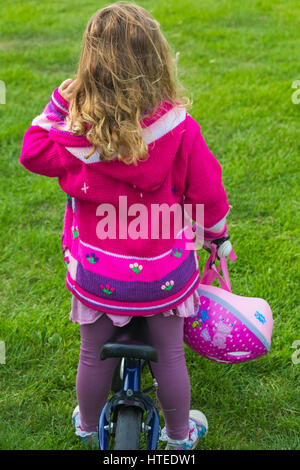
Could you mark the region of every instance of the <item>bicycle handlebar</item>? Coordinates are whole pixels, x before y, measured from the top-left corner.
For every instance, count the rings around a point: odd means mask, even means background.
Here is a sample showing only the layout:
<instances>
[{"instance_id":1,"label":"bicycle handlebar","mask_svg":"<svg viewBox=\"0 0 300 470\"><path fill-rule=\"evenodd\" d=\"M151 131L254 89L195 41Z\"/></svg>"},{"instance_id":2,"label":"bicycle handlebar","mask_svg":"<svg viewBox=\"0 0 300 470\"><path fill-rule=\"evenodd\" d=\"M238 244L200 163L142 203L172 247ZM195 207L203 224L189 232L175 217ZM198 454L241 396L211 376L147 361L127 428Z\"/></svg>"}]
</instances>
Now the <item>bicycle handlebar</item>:
<instances>
[{"instance_id":1,"label":"bicycle handlebar","mask_svg":"<svg viewBox=\"0 0 300 470\"><path fill-rule=\"evenodd\" d=\"M217 246L217 254L219 258L222 258L227 256L231 253L232 249L232 245L230 241L229 240L229 236L224 236L226 237L223 237L213 240L210 241L210 244L213 243Z\"/></svg>"}]
</instances>

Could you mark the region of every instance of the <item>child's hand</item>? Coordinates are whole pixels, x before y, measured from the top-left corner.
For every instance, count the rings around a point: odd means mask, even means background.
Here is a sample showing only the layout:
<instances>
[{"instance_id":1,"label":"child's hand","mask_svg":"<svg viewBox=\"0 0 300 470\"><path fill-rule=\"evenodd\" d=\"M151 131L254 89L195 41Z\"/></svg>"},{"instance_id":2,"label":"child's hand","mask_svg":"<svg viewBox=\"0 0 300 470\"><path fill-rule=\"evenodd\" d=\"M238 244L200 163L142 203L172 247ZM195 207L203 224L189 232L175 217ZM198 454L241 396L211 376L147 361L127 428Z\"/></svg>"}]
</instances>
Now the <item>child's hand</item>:
<instances>
[{"instance_id":1,"label":"child's hand","mask_svg":"<svg viewBox=\"0 0 300 470\"><path fill-rule=\"evenodd\" d=\"M63 81L59 87L58 90L60 94L66 101L70 102L77 80L70 79L66 79L68 80Z\"/></svg>"}]
</instances>

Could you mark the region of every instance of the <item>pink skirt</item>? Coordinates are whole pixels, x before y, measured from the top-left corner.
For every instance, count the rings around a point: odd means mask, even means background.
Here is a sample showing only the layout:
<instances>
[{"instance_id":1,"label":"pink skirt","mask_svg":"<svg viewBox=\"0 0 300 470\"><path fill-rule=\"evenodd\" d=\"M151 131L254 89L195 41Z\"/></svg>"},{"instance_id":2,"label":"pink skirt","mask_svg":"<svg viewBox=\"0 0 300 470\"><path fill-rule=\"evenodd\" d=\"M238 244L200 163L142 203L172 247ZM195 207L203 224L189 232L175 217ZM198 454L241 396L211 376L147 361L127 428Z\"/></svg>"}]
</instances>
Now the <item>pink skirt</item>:
<instances>
[{"instance_id":1,"label":"pink skirt","mask_svg":"<svg viewBox=\"0 0 300 470\"><path fill-rule=\"evenodd\" d=\"M84 304L78 299L73 295L72 298L72 305L70 315L70 319L73 323L86 324L94 323L96 321L103 315L107 315L111 320L115 326L122 327L129 323L133 316L127 316L111 314L99 311L89 307ZM189 317L193 315L198 309L200 302L199 296L196 289L186 300L176 307L176 313L170 310L163 312L163 316L170 316ZM154 316L153 314L148 316Z\"/></svg>"}]
</instances>

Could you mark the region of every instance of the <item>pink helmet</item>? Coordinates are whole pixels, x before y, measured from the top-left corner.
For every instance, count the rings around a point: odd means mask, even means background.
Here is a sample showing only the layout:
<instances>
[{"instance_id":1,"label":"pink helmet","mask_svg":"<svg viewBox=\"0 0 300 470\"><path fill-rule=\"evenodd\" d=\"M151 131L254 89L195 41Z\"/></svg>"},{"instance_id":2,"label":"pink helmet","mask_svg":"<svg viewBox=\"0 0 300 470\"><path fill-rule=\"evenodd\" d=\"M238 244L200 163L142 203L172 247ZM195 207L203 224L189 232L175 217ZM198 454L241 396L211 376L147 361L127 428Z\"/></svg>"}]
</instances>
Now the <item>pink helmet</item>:
<instances>
[{"instance_id":1,"label":"pink helmet","mask_svg":"<svg viewBox=\"0 0 300 470\"><path fill-rule=\"evenodd\" d=\"M231 291L225 258L220 259L221 263L219 269L215 267L214 262L217 252L213 252L208 260L201 283L197 291L200 298L200 303L193 316L185 318L184 331L184 342L196 353L211 360L222 363L235 363L252 360L267 353L270 349L273 324L273 320L271 308L266 301L260 298L254 298L235 295ZM216 287L209 285L217 275L223 288ZM222 266L225 282L221 277L219 272ZM232 249L231 260L236 259Z\"/></svg>"}]
</instances>

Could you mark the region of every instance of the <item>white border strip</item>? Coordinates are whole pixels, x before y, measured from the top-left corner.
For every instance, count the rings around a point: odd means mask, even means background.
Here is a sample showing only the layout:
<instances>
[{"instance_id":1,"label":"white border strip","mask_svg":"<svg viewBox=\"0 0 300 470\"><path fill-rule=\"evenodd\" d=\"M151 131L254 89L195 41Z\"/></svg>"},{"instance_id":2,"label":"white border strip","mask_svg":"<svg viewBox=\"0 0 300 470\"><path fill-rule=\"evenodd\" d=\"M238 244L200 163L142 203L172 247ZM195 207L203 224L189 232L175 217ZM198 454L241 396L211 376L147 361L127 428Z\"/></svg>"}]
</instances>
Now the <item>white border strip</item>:
<instances>
[{"instance_id":1,"label":"white border strip","mask_svg":"<svg viewBox=\"0 0 300 470\"><path fill-rule=\"evenodd\" d=\"M100 155L99 151L94 152L88 159L85 159L85 156L89 154L92 150L94 146L91 146L87 147L65 147L70 153L85 163L94 163L99 162L99 155Z\"/></svg>"},{"instance_id":2,"label":"white border strip","mask_svg":"<svg viewBox=\"0 0 300 470\"><path fill-rule=\"evenodd\" d=\"M165 135L178 126L182 122L186 119L186 109L182 108L174 107L160 118L152 124L146 128L142 129L142 135L145 142L149 144L156 140Z\"/></svg>"},{"instance_id":3,"label":"white border strip","mask_svg":"<svg viewBox=\"0 0 300 470\"><path fill-rule=\"evenodd\" d=\"M155 257L140 257L124 255L121 255L117 253L111 252L106 251L98 247L95 247L85 242L83 242L79 237L79 243L88 248L91 249L98 251L105 254L109 256L125 259L146 260L150 261L160 259L170 254L171 253L173 248L162 254ZM176 240L178 236L188 228L187 224L185 227L178 232L176 238L174 238L174 242Z\"/></svg>"},{"instance_id":4,"label":"white border strip","mask_svg":"<svg viewBox=\"0 0 300 470\"><path fill-rule=\"evenodd\" d=\"M146 128L140 130L143 138L147 145L157 140L167 134L174 129L181 123L185 120L186 116L186 109L182 108L174 107L164 115L152 124ZM73 155L85 163L89 164L99 162L99 157L100 153L97 151L92 154L87 160L83 157L88 154L92 150L92 146L89 147L66 147L66 151L67 150Z\"/></svg>"},{"instance_id":5,"label":"white border strip","mask_svg":"<svg viewBox=\"0 0 300 470\"><path fill-rule=\"evenodd\" d=\"M162 258L168 255L172 252L172 249L162 254L155 257L150 258L144 257L137 257L133 256L121 255L117 253L109 252L93 246L86 243L79 239L79 242L84 246L90 249L96 250L109 256L125 259L147 260L151 261Z\"/></svg>"},{"instance_id":6,"label":"white border strip","mask_svg":"<svg viewBox=\"0 0 300 470\"><path fill-rule=\"evenodd\" d=\"M85 296L78 292L78 290L70 284L69 280L66 277L66 280L72 291L75 291L78 295L80 297L85 300L89 303L94 304L99 306L108 307L113 310L113 309L118 310L129 310L129 308L127 307L118 306L114 306L99 302L93 300ZM173 303L175 301L169 301L169 302L151 307L135 307L131 309L135 311L154 310L158 308L167 306ZM200 275L200 273L198 273L198 274L194 281L187 291L179 297L176 300L176 302L186 295L192 288L199 279ZM108 314L112 312L102 312Z\"/></svg>"},{"instance_id":7,"label":"white border strip","mask_svg":"<svg viewBox=\"0 0 300 470\"><path fill-rule=\"evenodd\" d=\"M54 95L54 92L51 97L51 98L53 101L56 107L60 109L62 112L63 110L63 114L68 114L68 112L69 112L67 108L62 105L62 104L58 102Z\"/></svg>"},{"instance_id":8,"label":"white border strip","mask_svg":"<svg viewBox=\"0 0 300 470\"><path fill-rule=\"evenodd\" d=\"M42 113L42 114L34 118L31 125L34 126L38 126L48 131L49 131L53 124L53 121L51 121L47 118L45 113Z\"/></svg>"}]
</instances>

